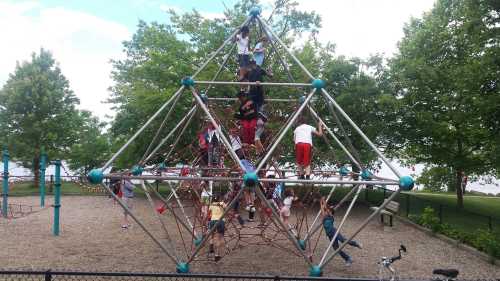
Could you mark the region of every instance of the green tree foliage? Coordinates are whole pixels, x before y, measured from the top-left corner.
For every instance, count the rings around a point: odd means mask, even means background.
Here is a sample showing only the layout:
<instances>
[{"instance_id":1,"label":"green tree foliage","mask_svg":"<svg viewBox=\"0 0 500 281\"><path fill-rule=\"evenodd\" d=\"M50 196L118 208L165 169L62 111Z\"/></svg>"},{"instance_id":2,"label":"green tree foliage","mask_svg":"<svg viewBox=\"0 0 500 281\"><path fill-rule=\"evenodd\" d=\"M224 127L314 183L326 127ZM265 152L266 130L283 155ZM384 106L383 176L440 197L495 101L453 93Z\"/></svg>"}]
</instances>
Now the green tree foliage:
<instances>
[{"instance_id":1,"label":"green tree foliage","mask_svg":"<svg viewBox=\"0 0 500 281\"><path fill-rule=\"evenodd\" d=\"M397 141L405 148L404 155L416 162L436 165L441 168L451 170L454 175L459 208L463 206L463 196L461 187L462 173L469 176L494 173L499 167L498 155L493 155L491 151L497 151L500 126L500 90L499 86L500 72L500 9L497 1L467 1L439 0L434 8L421 19L413 19L404 29L404 36L399 46L399 54L391 61L391 77L401 101L401 117L394 130Z\"/></svg>"},{"instance_id":2,"label":"green tree foliage","mask_svg":"<svg viewBox=\"0 0 500 281\"><path fill-rule=\"evenodd\" d=\"M39 176L39 156L43 147L51 159L64 155L75 142L78 130L82 124L75 106L80 102L69 88L69 83L61 72L50 52L41 49L39 54L33 53L30 62L18 63L14 72L10 76L0 92L0 132L3 139L2 142L8 145L14 160L22 162L23 166L33 168L35 175L35 183L37 187Z\"/></svg>"},{"instance_id":3,"label":"green tree foliage","mask_svg":"<svg viewBox=\"0 0 500 281\"><path fill-rule=\"evenodd\" d=\"M85 175L93 168L102 166L110 156L110 152L111 146L109 137L101 132L106 124L99 121L98 117L93 117L89 111L81 111L80 116L83 121L82 125L79 129L77 135L77 139L71 147L66 159L68 161L70 169L80 174Z\"/></svg>"}]
</instances>

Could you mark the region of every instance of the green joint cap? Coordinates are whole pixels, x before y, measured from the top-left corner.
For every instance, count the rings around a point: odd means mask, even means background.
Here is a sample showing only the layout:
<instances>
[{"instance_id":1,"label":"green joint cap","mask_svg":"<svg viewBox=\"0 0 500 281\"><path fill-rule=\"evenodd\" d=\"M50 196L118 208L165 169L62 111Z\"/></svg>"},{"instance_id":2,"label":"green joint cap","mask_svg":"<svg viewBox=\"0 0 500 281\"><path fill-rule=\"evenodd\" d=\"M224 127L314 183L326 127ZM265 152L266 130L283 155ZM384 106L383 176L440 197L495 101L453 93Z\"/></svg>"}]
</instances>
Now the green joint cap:
<instances>
[{"instance_id":1,"label":"green joint cap","mask_svg":"<svg viewBox=\"0 0 500 281\"><path fill-rule=\"evenodd\" d=\"M245 187L249 187L250 188L256 186L259 181L259 179L256 173L254 172L246 172L244 176L243 175L243 180Z\"/></svg>"},{"instance_id":2,"label":"green joint cap","mask_svg":"<svg viewBox=\"0 0 500 281\"><path fill-rule=\"evenodd\" d=\"M401 176L399 180L399 186L402 190L407 191L409 191L413 189L414 185L414 179L410 176Z\"/></svg>"},{"instance_id":3,"label":"green joint cap","mask_svg":"<svg viewBox=\"0 0 500 281\"><path fill-rule=\"evenodd\" d=\"M181 82L182 85L187 87L191 87L195 85L195 81L190 77L186 77L182 79Z\"/></svg>"},{"instance_id":4,"label":"green joint cap","mask_svg":"<svg viewBox=\"0 0 500 281\"><path fill-rule=\"evenodd\" d=\"M347 167L343 166L339 169L339 174L342 176L347 176L349 173L350 172Z\"/></svg>"},{"instance_id":5,"label":"green joint cap","mask_svg":"<svg viewBox=\"0 0 500 281\"><path fill-rule=\"evenodd\" d=\"M182 263L178 263L176 267L176 272L178 273L185 274L189 273L189 265L188 263L180 262Z\"/></svg>"},{"instance_id":6,"label":"green joint cap","mask_svg":"<svg viewBox=\"0 0 500 281\"><path fill-rule=\"evenodd\" d=\"M132 175L136 176L140 176L144 170L143 167L142 167L138 165L134 165L131 170Z\"/></svg>"},{"instance_id":7,"label":"green joint cap","mask_svg":"<svg viewBox=\"0 0 500 281\"><path fill-rule=\"evenodd\" d=\"M104 177L103 172L99 169L92 169L87 176L87 180L88 179L90 183L94 184L98 184L102 183Z\"/></svg>"},{"instance_id":8,"label":"green joint cap","mask_svg":"<svg viewBox=\"0 0 500 281\"><path fill-rule=\"evenodd\" d=\"M363 170L361 174L361 178L364 180L371 180L372 176L372 173L368 170L364 169L366 170Z\"/></svg>"},{"instance_id":9,"label":"green joint cap","mask_svg":"<svg viewBox=\"0 0 500 281\"><path fill-rule=\"evenodd\" d=\"M304 251L306 250L306 242L303 240L298 240L298 243L301 249Z\"/></svg>"},{"instance_id":10,"label":"green joint cap","mask_svg":"<svg viewBox=\"0 0 500 281\"><path fill-rule=\"evenodd\" d=\"M326 84L324 80L320 79L314 79L311 84L313 88L317 89L321 89L325 87Z\"/></svg>"},{"instance_id":11,"label":"green joint cap","mask_svg":"<svg viewBox=\"0 0 500 281\"><path fill-rule=\"evenodd\" d=\"M312 277L321 277L323 273L321 267L318 265L314 265L310 268L309 272L309 276Z\"/></svg>"},{"instance_id":12,"label":"green joint cap","mask_svg":"<svg viewBox=\"0 0 500 281\"><path fill-rule=\"evenodd\" d=\"M197 237L194 241L194 245L197 247L200 245L203 239L203 237Z\"/></svg>"},{"instance_id":13,"label":"green joint cap","mask_svg":"<svg viewBox=\"0 0 500 281\"><path fill-rule=\"evenodd\" d=\"M256 17L260 15L262 11L261 7L259 6L253 6L250 10L249 14L254 17Z\"/></svg>"}]
</instances>

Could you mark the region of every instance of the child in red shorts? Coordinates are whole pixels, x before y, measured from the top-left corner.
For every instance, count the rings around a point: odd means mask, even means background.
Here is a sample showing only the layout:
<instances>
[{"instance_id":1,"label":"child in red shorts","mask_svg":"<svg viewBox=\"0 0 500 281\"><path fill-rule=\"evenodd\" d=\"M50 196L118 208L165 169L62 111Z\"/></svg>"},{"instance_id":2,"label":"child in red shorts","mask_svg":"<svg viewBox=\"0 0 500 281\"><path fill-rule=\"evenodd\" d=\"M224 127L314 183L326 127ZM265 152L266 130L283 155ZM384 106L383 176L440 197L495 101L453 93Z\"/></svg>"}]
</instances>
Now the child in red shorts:
<instances>
[{"instance_id":1,"label":"child in red shorts","mask_svg":"<svg viewBox=\"0 0 500 281\"><path fill-rule=\"evenodd\" d=\"M299 179L310 179L311 169L311 164L312 138L313 134L317 136L322 136L323 132L323 129L320 123L318 125L318 129L305 123L303 119L299 119L299 124L294 131L294 138L296 154L296 161L298 168L298 173Z\"/></svg>"}]
</instances>

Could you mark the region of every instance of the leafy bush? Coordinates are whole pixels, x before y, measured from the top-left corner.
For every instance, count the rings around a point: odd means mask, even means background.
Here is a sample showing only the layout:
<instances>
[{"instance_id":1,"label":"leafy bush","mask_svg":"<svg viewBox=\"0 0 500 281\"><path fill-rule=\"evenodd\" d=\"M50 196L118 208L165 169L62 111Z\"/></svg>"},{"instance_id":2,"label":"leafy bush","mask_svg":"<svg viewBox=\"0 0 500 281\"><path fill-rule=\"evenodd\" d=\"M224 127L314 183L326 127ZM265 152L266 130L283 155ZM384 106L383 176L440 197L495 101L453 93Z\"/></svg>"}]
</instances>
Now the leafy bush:
<instances>
[{"instance_id":1,"label":"leafy bush","mask_svg":"<svg viewBox=\"0 0 500 281\"><path fill-rule=\"evenodd\" d=\"M424 208L423 212L419 219L419 224L430 229L431 229L431 231L435 233L440 232L441 228L441 223L440 225L439 219L436 215L434 209L431 207L427 207L425 208Z\"/></svg>"},{"instance_id":2,"label":"leafy bush","mask_svg":"<svg viewBox=\"0 0 500 281\"><path fill-rule=\"evenodd\" d=\"M474 247L488 254L493 257L500 257L500 236L497 232L496 234L491 231L479 229L476 236L472 243Z\"/></svg>"}]
</instances>

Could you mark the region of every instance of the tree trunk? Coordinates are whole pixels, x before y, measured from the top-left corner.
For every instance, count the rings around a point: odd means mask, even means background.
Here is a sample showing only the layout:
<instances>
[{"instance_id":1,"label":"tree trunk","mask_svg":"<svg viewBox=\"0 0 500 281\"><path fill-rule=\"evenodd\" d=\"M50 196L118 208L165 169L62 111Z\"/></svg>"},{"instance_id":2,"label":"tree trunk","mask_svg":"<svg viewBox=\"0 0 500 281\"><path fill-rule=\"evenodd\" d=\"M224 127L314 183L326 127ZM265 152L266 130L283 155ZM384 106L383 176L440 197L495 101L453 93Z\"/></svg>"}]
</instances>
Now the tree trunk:
<instances>
[{"instance_id":1,"label":"tree trunk","mask_svg":"<svg viewBox=\"0 0 500 281\"><path fill-rule=\"evenodd\" d=\"M457 196L457 206L459 209L463 209L463 195L462 182L463 172L459 170L456 170L456 179L455 184L456 184L455 188Z\"/></svg>"},{"instance_id":2,"label":"tree trunk","mask_svg":"<svg viewBox=\"0 0 500 281\"><path fill-rule=\"evenodd\" d=\"M34 186L35 188L39 188L40 176L40 159L39 155L35 155L34 159L32 160L34 161L33 163L34 181Z\"/></svg>"}]
</instances>

